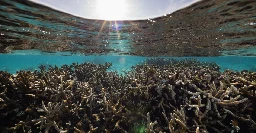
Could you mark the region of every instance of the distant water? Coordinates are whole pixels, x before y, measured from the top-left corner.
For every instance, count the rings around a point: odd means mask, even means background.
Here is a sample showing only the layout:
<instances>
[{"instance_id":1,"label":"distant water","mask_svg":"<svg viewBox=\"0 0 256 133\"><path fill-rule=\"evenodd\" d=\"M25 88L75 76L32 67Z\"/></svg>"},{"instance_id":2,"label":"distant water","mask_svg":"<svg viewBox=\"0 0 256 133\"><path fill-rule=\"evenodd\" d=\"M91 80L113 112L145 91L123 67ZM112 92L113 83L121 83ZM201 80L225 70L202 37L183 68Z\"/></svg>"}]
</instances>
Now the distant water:
<instances>
[{"instance_id":1,"label":"distant water","mask_svg":"<svg viewBox=\"0 0 256 133\"><path fill-rule=\"evenodd\" d=\"M109 71L116 71L120 74L124 74L124 71L130 71L131 67L137 64L142 63L147 59L155 57L132 56L120 55L87 55L89 56L61 52L57 53L45 53L34 50L29 51L16 51L12 53L6 54L0 54L0 59L2 63L0 65L0 70L7 71L14 74L20 70L30 70L32 71L38 68L39 65L43 65L47 66L51 65L53 66L55 65L60 66L66 64L71 64L75 62L80 63L87 62L91 62L97 64L103 64L106 62L110 62L113 64ZM222 71L229 70L240 71L245 70L256 71L256 57L244 56L220 56L216 57L161 57L164 58L173 58L177 59L190 58L194 58L200 61L213 62L217 63L220 67Z\"/></svg>"},{"instance_id":2,"label":"distant water","mask_svg":"<svg viewBox=\"0 0 256 133\"><path fill-rule=\"evenodd\" d=\"M70 64L74 62L91 62L99 64L112 61L113 65L110 70L115 70L120 73L141 62L148 58L154 57L177 58L196 58L202 61L216 62L220 66L222 71L228 69L237 71L246 70L256 71L256 35L256 1L248 1L234 2L231 0L222 0L216 1L212 0L199 2L177 12L151 20L125 21L112 21L90 20L77 17L54 10L50 8L27 1L19 0L0 0L0 53L0 62L1 60L0 69L14 74L17 70L32 70L36 69L38 65L57 65Z\"/></svg>"}]
</instances>

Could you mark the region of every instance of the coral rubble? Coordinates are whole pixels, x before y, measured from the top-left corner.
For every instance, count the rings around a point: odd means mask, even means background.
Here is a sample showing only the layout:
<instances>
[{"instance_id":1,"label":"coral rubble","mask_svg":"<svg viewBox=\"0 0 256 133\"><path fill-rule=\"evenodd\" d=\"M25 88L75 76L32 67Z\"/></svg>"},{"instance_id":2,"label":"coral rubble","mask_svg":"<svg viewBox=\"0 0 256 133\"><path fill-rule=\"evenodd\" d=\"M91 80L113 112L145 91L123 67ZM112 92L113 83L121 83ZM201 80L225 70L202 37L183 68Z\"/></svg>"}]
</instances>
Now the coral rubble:
<instances>
[{"instance_id":1,"label":"coral rubble","mask_svg":"<svg viewBox=\"0 0 256 133\"><path fill-rule=\"evenodd\" d=\"M147 59L143 64L136 65L125 75L120 75L116 72L108 72L107 69L113 64L109 63L98 65L90 63L64 65L60 67L54 66L47 68L44 66L39 66L39 70L32 71L19 71L14 75L1 71L0 74L0 132L77 132L81 133L90 132L104 132L108 133L116 132L121 133L144 132L150 133L159 132L173 133L176 132L193 132L197 133L210 132L256 132L256 107L252 105L256 104L256 73L248 71L235 72L227 70L223 72L219 72L219 66L214 63L201 62L194 59L185 59L181 60L157 58Z\"/></svg>"}]
</instances>

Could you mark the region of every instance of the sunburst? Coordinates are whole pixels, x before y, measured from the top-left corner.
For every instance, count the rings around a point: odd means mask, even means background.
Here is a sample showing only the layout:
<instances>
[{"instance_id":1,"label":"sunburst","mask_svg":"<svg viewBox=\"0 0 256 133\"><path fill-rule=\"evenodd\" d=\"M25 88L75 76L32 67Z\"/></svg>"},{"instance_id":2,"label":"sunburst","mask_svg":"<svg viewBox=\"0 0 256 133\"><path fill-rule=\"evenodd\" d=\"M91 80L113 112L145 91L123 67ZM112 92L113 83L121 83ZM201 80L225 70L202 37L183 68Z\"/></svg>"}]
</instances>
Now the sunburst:
<instances>
[{"instance_id":1,"label":"sunburst","mask_svg":"<svg viewBox=\"0 0 256 133\"><path fill-rule=\"evenodd\" d=\"M112 20L110 21L117 20L124 20L127 16L128 7L126 1L127 0L97 0L95 11L96 15L98 15L99 18L106 20Z\"/></svg>"}]
</instances>

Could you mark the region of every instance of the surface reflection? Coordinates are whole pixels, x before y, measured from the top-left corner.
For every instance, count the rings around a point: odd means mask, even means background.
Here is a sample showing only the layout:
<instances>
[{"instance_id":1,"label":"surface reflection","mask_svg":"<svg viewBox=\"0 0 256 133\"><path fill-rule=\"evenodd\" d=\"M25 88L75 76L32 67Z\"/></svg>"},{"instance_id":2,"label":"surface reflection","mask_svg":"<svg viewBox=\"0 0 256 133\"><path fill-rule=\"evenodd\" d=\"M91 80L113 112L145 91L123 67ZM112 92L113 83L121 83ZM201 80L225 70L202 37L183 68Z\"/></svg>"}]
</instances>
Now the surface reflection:
<instances>
[{"instance_id":1,"label":"surface reflection","mask_svg":"<svg viewBox=\"0 0 256 133\"><path fill-rule=\"evenodd\" d=\"M167 14L162 17L147 20L129 21L108 21L84 19L60 12L44 6L33 3L29 1L24 1L2 0L0 4L0 52L6 53L15 50L21 50L36 49L48 52L68 51L74 53L81 53L86 55L91 54L106 54L110 53L131 55L154 56L209 56L232 55L238 55L255 56L255 44L256 36L255 15L256 2L247 0L234 2L231 0L205 1L201 1L181 10L177 11L172 14Z\"/></svg>"}]
</instances>

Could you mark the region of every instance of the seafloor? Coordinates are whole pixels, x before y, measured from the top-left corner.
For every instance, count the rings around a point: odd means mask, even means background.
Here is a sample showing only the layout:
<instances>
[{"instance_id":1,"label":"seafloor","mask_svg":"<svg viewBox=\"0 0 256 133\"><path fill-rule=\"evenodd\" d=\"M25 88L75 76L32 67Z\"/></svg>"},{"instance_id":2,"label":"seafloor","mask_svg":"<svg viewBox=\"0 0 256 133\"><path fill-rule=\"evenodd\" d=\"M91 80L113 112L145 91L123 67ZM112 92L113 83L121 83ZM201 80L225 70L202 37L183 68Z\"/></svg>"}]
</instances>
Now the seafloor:
<instances>
[{"instance_id":1,"label":"seafloor","mask_svg":"<svg viewBox=\"0 0 256 133\"><path fill-rule=\"evenodd\" d=\"M133 67L131 71L126 72L126 75L120 75L116 72L109 72L105 71L113 64L109 63L98 65L91 63L64 65L60 67L40 65L37 71L19 71L15 74L11 74L3 71L0 72L0 115L0 132L76 132L80 133L91 132L131 133L176 132L194 132L198 133L215 132L243 132L247 133L256 131L256 106L254 106L256 101L256 72L244 71L239 72L229 71L219 72L220 67L217 64L209 62L201 62L195 59L183 59L181 60L158 58L148 59L144 62Z\"/></svg>"}]
</instances>

